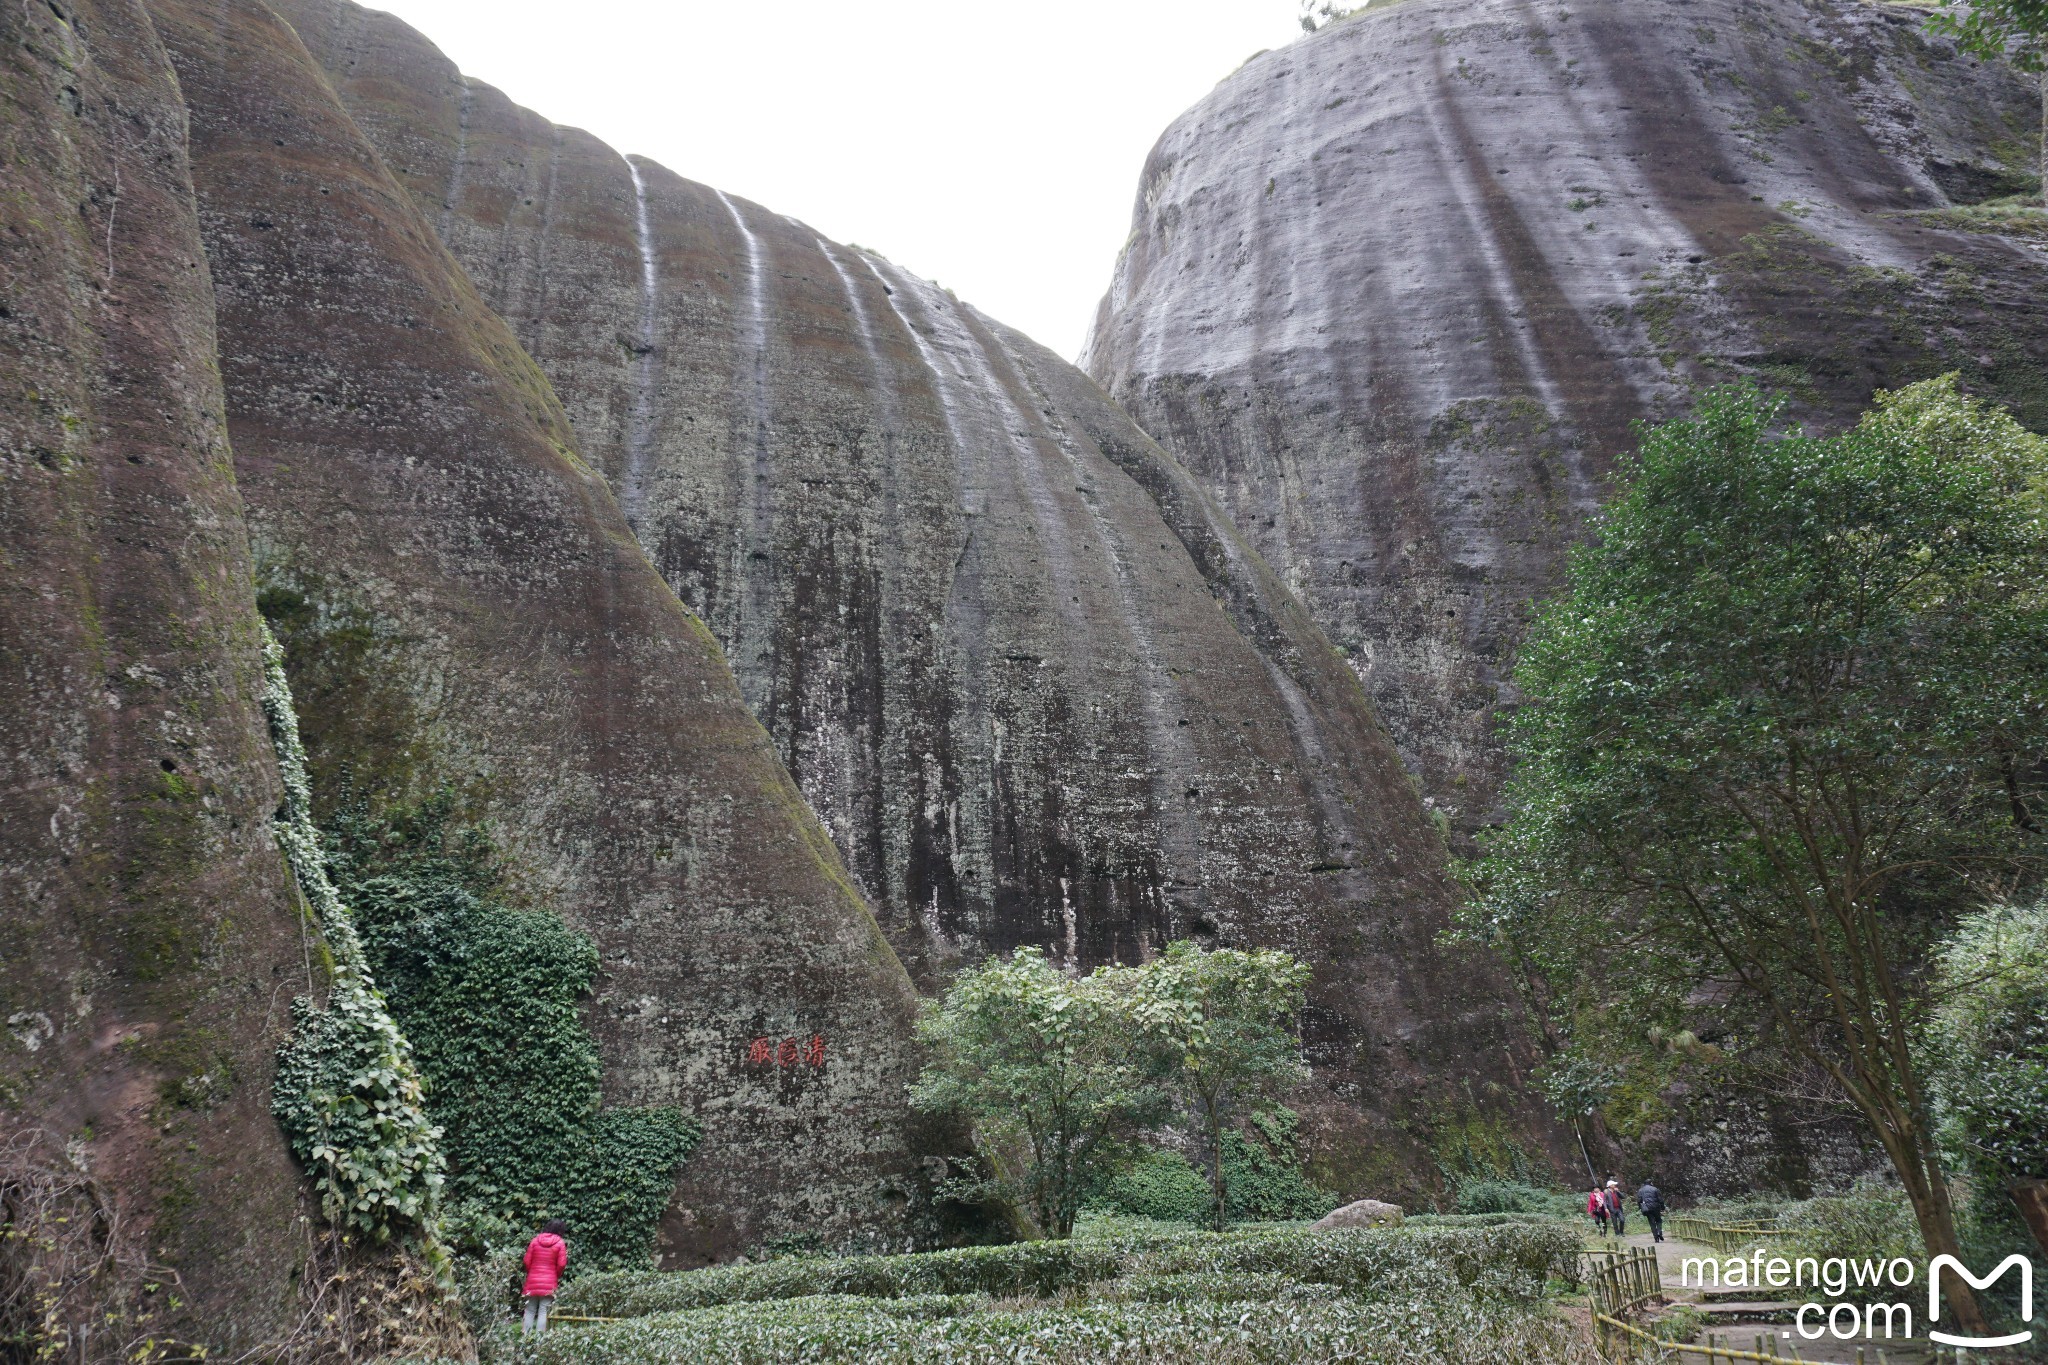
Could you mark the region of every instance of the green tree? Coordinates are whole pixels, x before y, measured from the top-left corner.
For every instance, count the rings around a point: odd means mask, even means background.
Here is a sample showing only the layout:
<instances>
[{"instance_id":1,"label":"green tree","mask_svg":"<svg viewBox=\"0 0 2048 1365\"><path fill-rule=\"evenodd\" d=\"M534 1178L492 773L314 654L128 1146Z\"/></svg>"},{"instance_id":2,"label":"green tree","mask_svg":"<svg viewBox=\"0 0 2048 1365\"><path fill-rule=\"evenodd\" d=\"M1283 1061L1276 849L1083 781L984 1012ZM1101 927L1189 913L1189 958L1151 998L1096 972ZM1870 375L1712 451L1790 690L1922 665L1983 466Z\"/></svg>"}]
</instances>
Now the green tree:
<instances>
[{"instance_id":1,"label":"green tree","mask_svg":"<svg viewBox=\"0 0 2048 1365\"><path fill-rule=\"evenodd\" d=\"M1955 1221L1912 1048L1922 1007L1912 975L1953 907L2041 854L2032 779L2048 746L2048 618L2038 580L2047 547L2040 494L2048 446L2000 412L1962 397L1949 376L1884 396L1857 427L1840 437L1773 436L1783 405L1744 386L1710 392L1693 418L1646 431L1638 465L1569 567L1569 589L1539 615L1515 674L1527 701L1509 722L1511 820L1491 838L1464 924L1475 937L1511 941L1541 963L1575 1028L1640 1028L1627 1004L1672 1013L1689 999L1724 998L1753 1010L1761 1032L1863 1118L1899 1174L1930 1253L1956 1250ZM1982 1321L1967 1287L1950 1276L1952 1307L1966 1324Z\"/></svg>"},{"instance_id":2,"label":"green tree","mask_svg":"<svg viewBox=\"0 0 2048 1365\"><path fill-rule=\"evenodd\" d=\"M1286 1090L1305 1080L1306 1070L1291 1025L1303 1007L1309 969L1283 950L1205 950L1191 941L1179 941L1144 966L1098 972L1119 982L1139 1030L1163 1052L1174 1085L1186 1102L1204 1151L1211 1194L1210 1223L1220 1231L1228 1218L1229 1198L1226 1140L1250 1112L1266 1110Z\"/></svg>"},{"instance_id":3,"label":"green tree","mask_svg":"<svg viewBox=\"0 0 2048 1365\"><path fill-rule=\"evenodd\" d=\"M998 1169L1015 1153L1023 1168L1003 1182L1028 1205L1039 1227L1052 1237L1067 1238L1085 1195L1126 1152L1132 1135L1157 1120L1163 1109L1157 1064L1133 1029L1124 976L1106 972L1073 978L1047 961L1039 949L1024 946L1007 959L992 959L957 979L941 999L927 1003L916 1030L932 1057L913 1092L913 1103L929 1112L959 1112L971 1120L979 1143Z\"/></svg>"},{"instance_id":4,"label":"green tree","mask_svg":"<svg viewBox=\"0 0 2048 1365\"><path fill-rule=\"evenodd\" d=\"M1944 944L1939 959L1940 994L1930 1035L1934 1057L1934 1089L1945 1144L1983 1192L2009 1190L2045 1253L2048 1248L2048 1112L2048 899L2029 905L1995 905L1965 918Z\"/></svg>"},{"instance_id":5,"label":"green tree","mask_svg":"<svg viewBox=\"0 0 2048 1365\"><path fill-rule=\"evenodd\" d=\"M1929 17L1929 28L1955 38L1963 49L1987 60L2006 60L2022 71L2037 73L2042 81L2043 104L2041 157L2044 203L2048 203L2048 0L1940 0L1941 8Z\"/></svg>"}]
</instances>

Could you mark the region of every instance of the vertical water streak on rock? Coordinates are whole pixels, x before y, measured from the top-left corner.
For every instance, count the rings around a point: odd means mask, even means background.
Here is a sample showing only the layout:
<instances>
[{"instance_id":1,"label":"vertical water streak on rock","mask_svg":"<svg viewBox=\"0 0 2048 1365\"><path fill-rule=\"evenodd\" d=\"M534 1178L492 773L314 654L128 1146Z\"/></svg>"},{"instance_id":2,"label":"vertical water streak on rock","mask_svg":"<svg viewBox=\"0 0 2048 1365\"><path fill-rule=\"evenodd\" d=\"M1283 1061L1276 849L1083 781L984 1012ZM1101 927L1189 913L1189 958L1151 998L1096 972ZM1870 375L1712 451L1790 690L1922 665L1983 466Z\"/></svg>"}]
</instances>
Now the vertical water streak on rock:
<instances>
[{"instance_id":1,"label":"vertical water streak on rock","mask_svg":"<svg viewBox=\"0 0 2048 1365\"><path fill-rule=\"evenodd\" d=\"M739 485L731 581L737 585L737 597L728 605L734 616L724 637L732 642L731 657L748 705L772 732L775 683L773 660L773 567L770 544L774 528L772 470L769 456L766 275L762 243L734 202L721 190L713 190L743 238L748 272L741 321L741 387L746 396L745 433L733 464ZM782 755L798 780L790 751Z\"/></svg>"},{"instance_id":2,"label":"vertical water streak on rock","mask_svg":"<svg viewBox=\"0 0 2048 1365\"><path fill-rule=\"evenodd\" d=\"M548 255L554 229L563 135L563 130L558 126L552 128L548 168L540 205L537 228L530 250L519 250L515 233L504 233L505 283L503 292L508 305L500 311L529 353L537 353L547 314L547 277Z\"/></svg>"},{"instance_id":3,"label":"vertical water streak on rock","mask_svg":"<svg viewBox=\"0 0 2048 1365\"><path fill-rule=\"evenodd\" d=\"M866 391L880 419L879 538L881 562L878 590L880 652L873 669L880 694L881 732L872 739L882 771L908 772L917 757L906 748L909 735L907 719L917 700L890 661L908 659L908 642L903 620L906 567L904 563L905 512L901 504L901 405L866 299L835 245L816 235L817 248L832 267L855 323L869 373ZM874 871L877 880L875 900L892 918L905 904L900 869L908 865L905 822L883 817L879 837L885 854ZM874 809L886 811L886 803L877 790ZM871 781L878 788L882 782L879 771Z\"/></svg>"},{"instance_id":4,"label":"vertical water streak on rock","mask_svg":"<svg viewBox=\"0 0 2048 1365\"><path fill-rule=\"evenodd\" d=\"M470 125L474 102L474 87L466 76L458 76L462 86L462 96L459 102L457 141L452 160L447 188L436 229L441 240L445 243L463 194Z\"/></svg>"},{"instance_id":5,"label":"vertical water streak on rock","mask_svg":"<svg viewBox=\"0 0 2048 1365\"><path fill-rule=\"evenodd\" d=\"M1468 243L1484 276L1490 298L1481 300L1497 309L1524 377L1553 421L1569 421L1571 414L1535 343L1528 309L1483 201L1483 190L1473 182L1478 171L1466 158L1472 154L1457 113L1433 102L1425 108L1425 124L1436 153L1434 164L1441 168L1461 221L1461 240ZM1496 379L1496 392L1511 393L1512 377L1500 374ZM1439 85L1447 85L1442 54L1437 54Z\"/></svg>"},{"instance_id":6,"label":"vertical water streak on rock","mask_svg":"<svg viewBox=\"0 0 2048 1365\"><path fill-rule=\"evenodd\" d=\"M1123 631L1140 667L1139 694L1149 761L1146 772L1162 854L1160 873L1163 882L1179 884L1179 902L1188 909L1206 906L1201 870L1200 818L1172 775L1201 773L1201 759L1180 724L1185 714L1178 683L1164 662L1138 595L1122 530L1104 514L1095 489L1100 481L1127 477L1097 453L1097 467L1086 469L1076 455L1074 439L1049 398L976 310L963 306L959 313L995 392L1011 409L1027 438L1017 448L1032 447L1032 465L1038 467L1033 431L1060 453L1109 559L1114 577L1114 596ZM1007 379L995 373L998 360L1008 373Z\"/></svg>"},{"instance_id":7,"label":"vertical water streak on rock","mask_svg":"<svg viewBox=\"0 0 2048 1365\"><path fill-rule=\"evenodd\" d=\"M957 804L944 813L950 864L960 899L955 911L969 930L986 930L993 922L996 879L991 846L976 834L990 829L997 752L988 703L988 612L976 522L987 511L987 477L980 451L965 437L946 371L931 341L904 308L904 299L915 298L928 318L933 311L911 277L891 266L892 282L875 258L863 255L863 262L883 290L892 313L911 340L929 374L955 464L962 543L950 571L946 604L945 667L951 671L960 702L948 717L958 784ZM934 903L914 908L923 918L926 934L938 947L951 944ZM969 886L980 903L969 907Z\"/></svg>"},{"instance_id":8,"label":"vertical water streak on rock","mask_svg":"<svg viewBox=\"0 0 2048 1365\"><path fill-rule=\"evenodd\" d=\"M637 243L641 266L640 314L635 339L634 382L620 501L622 510L643 545L650 543L650 531L644 524L645 492L648 456L655 438L655 392L658 362L656 343L659 280L644 178L636 162L626 158L635 197Z\"/></svg>"}]
</instances>

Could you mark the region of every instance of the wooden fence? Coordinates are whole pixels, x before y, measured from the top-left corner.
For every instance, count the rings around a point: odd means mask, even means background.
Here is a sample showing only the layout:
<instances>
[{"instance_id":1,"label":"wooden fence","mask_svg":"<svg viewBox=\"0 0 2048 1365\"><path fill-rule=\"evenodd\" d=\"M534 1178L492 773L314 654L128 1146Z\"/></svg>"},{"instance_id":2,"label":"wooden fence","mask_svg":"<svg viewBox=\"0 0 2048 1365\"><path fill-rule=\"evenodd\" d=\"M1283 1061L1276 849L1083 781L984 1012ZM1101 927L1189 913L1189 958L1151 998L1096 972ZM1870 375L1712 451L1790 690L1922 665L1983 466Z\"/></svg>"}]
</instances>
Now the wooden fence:
<instances>
[{"instance_id":1,"label":"wooden fence","mask_svg":"<svg viewBox=\"0 0 2048 1365\"><path fill-rule=\"evenodd\" d=\"M1706 1365L1734 1365L1738 1362L1763 1362L1767 1365L1807 1365L1796 1341L1784 1341L1767 1333L1753 1334L1748 1350L1734 1344L1729 1334L1708 1333L1705 1343L1667 1343L1634 1325L1596 1312L1594 1316L1597 1344L1603 1357L1616 1365L1687 1365L1691 1362L1702 1362ZM1860 1343L1856 1348L1855 1365L1892 1365L1883 1347L1868 1351ZM1957 1348L1950 1357L1936 1347L1933 1365L1963 1365L1964 1353Z\"/></svg>"},{"instance_id":2,"label":"wooden fence","mask_svg":"<svg viewBox=\"0 0 2048 1365\"><path fill-rule=\"evenodd\" d=\"M1716 1223L1690 1215L1673 1215L1666 1221L1670 1234L1679 1240L1709 1247L1722 1256L1734 1254L1758 1243L1782 1239L1791 1235L1789 1231L1772 1222Z\"/></svg>"},{"instance_id":3,"label":"wooden fence","mask_svg":"<svg viewBox=\"0 0 2048 1365\"><path fill-rule=\"evenodd\" d=\"M1591 1305L1595 1314L1617 1319L1625 1317L1662 1296L1661 1274L1656 1254L1653 1248L1636 1248L1623 1251L1591 1250L1585 1253L1589 1264L1586 1277Z\"/></svg>"}]
</instances>

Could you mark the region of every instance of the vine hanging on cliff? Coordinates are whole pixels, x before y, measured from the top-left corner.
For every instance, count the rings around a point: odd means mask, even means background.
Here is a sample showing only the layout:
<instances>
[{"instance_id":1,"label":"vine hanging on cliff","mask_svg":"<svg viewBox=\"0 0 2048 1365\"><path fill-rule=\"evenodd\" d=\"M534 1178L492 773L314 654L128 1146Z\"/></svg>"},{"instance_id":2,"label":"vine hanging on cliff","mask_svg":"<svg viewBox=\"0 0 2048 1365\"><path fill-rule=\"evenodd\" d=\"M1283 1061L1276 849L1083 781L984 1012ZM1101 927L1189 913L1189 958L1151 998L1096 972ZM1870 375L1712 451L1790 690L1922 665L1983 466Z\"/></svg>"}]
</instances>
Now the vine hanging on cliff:
<instances>
[{"instance_id":1,"label":"vine hanging on cliff","mask_svg":"<svg viewBox=\"0 0 2048 1365\"><path fill-rule=\"evenodd\" d=\"M312 1176L326 1218L337 1226L385 1240L395 1233L417 1230L431 1247L438 1246L438 1214L445 1164L440 1148L441 1133L425 1113L423 1085L408 1044L376 992L353 921L329 878L312 816L306 763L280 645L262 625L265 678L262 700L283 781L284 801L274 820L274 832L331 956L331 985L324 1009L303 996L293 1002L293 1033L281 1049L271 1103L293 1151Z\"/></svg>"}]
</instances>

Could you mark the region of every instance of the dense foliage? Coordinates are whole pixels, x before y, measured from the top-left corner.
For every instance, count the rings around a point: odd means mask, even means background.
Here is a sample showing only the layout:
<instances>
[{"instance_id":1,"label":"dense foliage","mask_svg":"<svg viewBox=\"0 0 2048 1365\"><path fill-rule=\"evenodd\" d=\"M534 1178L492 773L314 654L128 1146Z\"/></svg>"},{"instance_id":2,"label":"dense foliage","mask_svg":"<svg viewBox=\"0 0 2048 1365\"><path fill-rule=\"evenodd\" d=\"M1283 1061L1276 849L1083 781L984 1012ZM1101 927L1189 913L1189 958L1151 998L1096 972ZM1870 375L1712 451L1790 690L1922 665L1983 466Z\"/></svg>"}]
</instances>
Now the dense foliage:
<instances>
[{"instance_id":1,"label":"dense foliage","mask_svg":"<svg viewBox=\"0 0 2048 1365\"><path fill-rule=\"evenodd\" d=\"M1203 1361L1344 1358L1372 1361L1463 1362L1484 1341L1490 1361L1576 1361L1562 1325L1545 1310L1546 1286L1574 1275L1581 1239L1570 1227L1553 1224L1468 1230L1307 1232L1292 1229L1083 1238L900 1256L804 1258L683 1273L623 1273L586 1278L566 1289L562 1312L621 1321L553 1331L537 1345L539 1360L560 1362L834 1360L1087 1360L1139 1358ZM505 1351L510 1339L502 1329L488 1349Z\"/></svg>"},{"instance_id":2,"label":"dense foliage","mask_svg":"<svg viewBox=\"0 0 2048 1365\"><path fill-rule=\"evenodd\" d=\"M979 1142L999 1163L1016 1162L1022 1167L1002 1182L1028 1205L1039 1227L1056 1238L1068 1236L1088 1189L1125 1151L1135 1132L1162 1116L1164 1099L1151 1061L1133 1041L1127 1004L1118 994L1122 982L1106 974L1070 977L1029 947L962 974L939 1001L927 1002L917 1032L933 1057L913 1092L914 1103L929 1111L958 1111L973 1121Z\"/></svg>"},{"instance_id":3,"label":"dense foliage","mask_svg":"<svg viewBox=\"0 0 2048 1365\"><path fill-rule=\"evenodd\" d=\"M548 911L517 907L504 885L494 847L482 829L456 826L453 795L445 793L373 816L360 798L342 802L327 832L329 866L354 912L366 955L428 1081L427 1110L442 1128L460 1228L494 1227L520 1244L543 1219L558 1217L569 1222L578 1267L644 1263L680 1165L698 1139L698 1129L678 1108L601 1108L599 1058L580 1013L598 965L594 945Z\"/></svg>"},{"instance_id":4,"label":"dense foliage","mask_svg":"<svg viewBox=\"0 0 2048 1365\"><path fill-rule=\"evenodd\" d=\"M1221 1145L1228 1202L1225 1215L1229 1221L1274 1221L1320 1217L1338 1204L1337 1196L1313 1183L1302 1169L1296 1143L1297 1116L1291 1110L1280 1108L1251 1115L1247 1132L1226 1132ZM1090 1199L1091 1205L1140 1217L1174 1222L1203 1223L1213 1219L1213 1189L1207 1176L1176 1150L1145 1149L1110 1176Z\"/></svg>"},{"instance_id":5,"label":"dense foliage","mask_svg":"<svg viewBox=\"0 0 2048 1365\"><path fill-rule=\"evenodd\" d=\"M920 1016L919 1035L932 1057L912 1096L920 1108L965 1114L1000 1178L993 1183L1028 1206L1039 1227L1054 1237L1068 1237L1082 1204L1135 1158L1162 1197L1176 1173L1167 1157L1142 1155L1137 1136L1180 1112L1207 1159L1209 1195L1203 1217L1219 1228L1236 1211L1257 1207L1296 1213L1322 1201L1300 1173L1294 1149L1294 1116L1273 1104L1279 1093L1305 1076L1298 1043L1287 1027L1300 1009L1307 970L1283 951L1208 950L1182 941L1142 967L1104 967L1084 976L1065 973L1029 946L966 972ZM1231 1201L1228 1184L1235 1174L1252 1182L1248 1199Z\"/></svg>"},{"instance_id":6,"label":"dense foliage","mask_svg":"<svg viewBox=\"0 0 2048 1365\"><path fill-rule=\"evenodd\" d=\"M1190 941L1179 941L1151 961L1134 968L1111 970L1138 1034L1163 1055L1168 1082L1178 1094L1206 1160L1211 1194L1208 1221L1219 1230L1230 1217L1232 1170L1255 1166L1258 1159L1239 1128L1242 1120L1306 1078L1307 1072L1291 1025L1304 1006L1309 969L1282 950L1205 949ZM1285 1146L1292 1149L1291 1128Z\"/></svg>"},{"instance_id":7,"label":"dense foliage","mask_svg":"<svg viewBox=\"0 0 2048 1365\"><path fill-rule=\"evenodd\" d=\"M311 1175L327 1221L381 1241L396 1233L416 1233L429 1251L437 1250L439 1208L445 1167L439 1132L427 1115L419 1071L407 1042L378 994L350 912L330 879L313 824L305 759L280 647L264 627L265 685L262 700L279 763L285 800L274 822L275 834L321 934L330 960L331 976L325 1008L302 996L292 1003L293 1032L279 1052L272 1106L293 1152Z\"/></svg>"},{"instance_id":8,"label":"dense foliage","mask_svg":"<svg viewBox=\"0 0 2048 1365\"><path fill-rule=\"evenodd\" d=\"M1578 1216L1584 1209L1584 1196L1542 1188L1522 1181L1488 1179L1462 1182L1453 1191L1453 1208L1459 1214L1538 1214L1556 1216Z\"/></svg>"},{"instance_id":9,"label":"dense foliage","mask_svg":"<svg viewBox=\"0 0 2048 1365\"><path fill-rule=\"evenodd\" d=\"M2048 545L2041 507L2048 443L1956 390L1952 376L1885 395L1855 429L1835 438L1775 434L1783 405L1746 387L1711 392L1694 417L1646 432L1639 464L1571 564L1570 589L1540 615L1516 672L1527 702L1510 723L1512 818L1474 874L1480 895L1463 923L1545 983L1551 1025L1583 1056L1693 1047L1684 1002L1706 1000L1731 1044L1758 1032L1805 1068L1810 1084L1861 1114L1899 1172L1932 1249L1953 1249L1953 1223L1913 1050L1920 1006L1910 971L1983 875L2031 866L2043 849L2034 812L2041 758L2048 750L2048 602L2038 572Z\"/></svg>"},{"instance_id":10,"label":"dense foliage","mask_svg":"<svg viewBox=\"0 0 2048 1365\"><path fill-rule=\"evenodd\" d=\"M2011 1181L2048 1179L2048 900L2027 905L1996 905L1964 919L1944 945L1940 957L1940 994L1931 1035L1935 1056L1935 1087L1945 1143L1990 1197Z\"/></svg>"}]
</instances>

